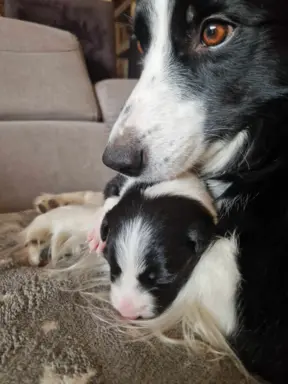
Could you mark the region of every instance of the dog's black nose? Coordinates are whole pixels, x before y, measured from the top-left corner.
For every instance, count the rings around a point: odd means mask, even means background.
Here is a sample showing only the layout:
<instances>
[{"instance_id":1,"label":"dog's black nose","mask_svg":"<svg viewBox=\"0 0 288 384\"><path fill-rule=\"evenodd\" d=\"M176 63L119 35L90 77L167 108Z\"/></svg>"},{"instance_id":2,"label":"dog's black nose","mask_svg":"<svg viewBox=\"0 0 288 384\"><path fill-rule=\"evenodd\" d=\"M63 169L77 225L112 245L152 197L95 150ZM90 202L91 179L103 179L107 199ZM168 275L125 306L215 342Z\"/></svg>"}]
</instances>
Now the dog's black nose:
<instances>
[{"instance_id":1,"label":"dog's black nose","mask_svg":"<svg viewBox=\"0 0 288 384\"><path fill-rule=\"evenodd\" d=\"M115 143L109 143L106 148L103 154L102 159L103 163L110 168L116 171L125 175L135 177L140 175L142 171L144 166L143 159L143 150L139 149L138 145L132 142L123 145L122 140L116 140Z\"/></svg>"}]
</instances>

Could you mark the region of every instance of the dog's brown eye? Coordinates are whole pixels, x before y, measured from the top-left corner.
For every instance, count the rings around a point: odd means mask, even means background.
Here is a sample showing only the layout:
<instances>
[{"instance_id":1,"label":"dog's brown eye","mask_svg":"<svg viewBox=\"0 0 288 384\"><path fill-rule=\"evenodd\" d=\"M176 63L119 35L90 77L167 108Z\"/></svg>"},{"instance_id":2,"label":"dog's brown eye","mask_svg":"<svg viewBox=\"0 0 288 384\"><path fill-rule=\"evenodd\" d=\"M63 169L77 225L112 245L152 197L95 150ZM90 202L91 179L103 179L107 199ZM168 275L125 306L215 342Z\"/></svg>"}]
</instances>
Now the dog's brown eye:
<instances>
[{"instance_id":1,"label":"dog's brown eye","mask_svg":"<svg viewBox=\"0 0 288 384\"><path fill-rule=\"evenodd\" d=\"M214 47L221 44L222 43L230 36L233 31L233 27L231 25L227 24L223 24L215 22L207 24L206 25L202 32L201 39L203 44L208 47Z\"/></svg>"}]
</instances>

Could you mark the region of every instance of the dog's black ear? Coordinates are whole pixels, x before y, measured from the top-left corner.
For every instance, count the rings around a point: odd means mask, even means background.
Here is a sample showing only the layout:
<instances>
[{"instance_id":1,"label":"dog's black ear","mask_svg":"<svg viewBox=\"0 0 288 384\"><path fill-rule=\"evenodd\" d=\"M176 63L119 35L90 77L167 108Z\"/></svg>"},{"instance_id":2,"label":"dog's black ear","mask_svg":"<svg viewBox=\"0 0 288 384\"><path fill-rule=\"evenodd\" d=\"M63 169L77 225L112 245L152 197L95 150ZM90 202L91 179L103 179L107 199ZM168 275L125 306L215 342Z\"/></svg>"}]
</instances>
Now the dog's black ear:
<instances>
[{"instance_id":1,"label":"dog's black ear","mask_svg":"<svg viewBox=\"0 0 288 384\"><path fill-rule=\"evenodd\" d=\"M104 219L103 219L101 224L100 231L101 240L104 242L106 241L109 233L109 225L107 217L107 215L105 215Z\"/></svg>"}]
</instances>

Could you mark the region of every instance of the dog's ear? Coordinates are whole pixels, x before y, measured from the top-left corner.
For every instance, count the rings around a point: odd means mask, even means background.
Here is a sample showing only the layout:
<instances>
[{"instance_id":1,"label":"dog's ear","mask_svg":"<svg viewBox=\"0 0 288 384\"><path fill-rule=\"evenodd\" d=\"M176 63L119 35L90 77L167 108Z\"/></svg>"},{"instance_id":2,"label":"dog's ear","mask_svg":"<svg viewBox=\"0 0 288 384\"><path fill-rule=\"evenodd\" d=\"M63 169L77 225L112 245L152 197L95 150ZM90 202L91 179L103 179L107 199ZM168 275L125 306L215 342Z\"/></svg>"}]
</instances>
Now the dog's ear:
<instances>
[{"instance_id":1,"label":"dog's ear","mask_svg":"<svg viewBox=\"0 0 288 384\"><path fill-rule=\"evenodd\" d=\"M102 221L100 229L100 236L102 241L105 242L107 239L109 232L109 225L107 217L107 215L106 214Z\"/></svg>"},{"instance_id":2,"label":"dog's ear","mask_svg":"<svg viewBox=\"0 0 288 384\"><path fill-rule=\"evenodd\" d=\"M214 223L212 218L207 217L203 220L201 220L195 224L191 225L188 231L188 243L190 248L197 254L202 254L208 247L211 243L216 232L216 227Z\"/></svg>"}]
</instances>

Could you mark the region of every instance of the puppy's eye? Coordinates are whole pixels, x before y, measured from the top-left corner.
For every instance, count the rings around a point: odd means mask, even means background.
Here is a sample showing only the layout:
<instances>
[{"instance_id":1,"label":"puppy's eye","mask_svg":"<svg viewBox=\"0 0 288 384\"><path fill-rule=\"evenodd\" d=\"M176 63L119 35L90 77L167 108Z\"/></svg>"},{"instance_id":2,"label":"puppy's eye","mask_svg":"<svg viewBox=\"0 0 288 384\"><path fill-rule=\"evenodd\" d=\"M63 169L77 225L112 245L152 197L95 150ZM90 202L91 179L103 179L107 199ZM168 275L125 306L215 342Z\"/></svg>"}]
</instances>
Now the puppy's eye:
<instances>
[{"instance_id":1,"label":"puppy's eye","mask_svg":"<svg viewBox=\"0 0 288 384\"><path fill-rule=\"evenodd\" d=\"M151 272L147 275L147 279L152 282L156 280L156 274L157 273Z\"/></svg>"},{"instance_id":2,"label":"puppy's eye","mask_svg":"<svg viewBox=\"0 0 288 384\"><path fill-rule=\"evenodd\" d=\"M149 270L147 270L139 276L139 281L144 284L148 284L149 285L155 283L157 276L156 272Z\"/></svg>"},{"instance_id":3,"label":"puppy's eye","mask_svg":"<svg viewBox=\"0 0 288 384\"><path fill-rule=\"evenodd\" d=\"M234 28L230 25L226 23L216 22L210 22L205 24L201 34L201 42L204 46L209 47L214 47L219 45L223 43L226 39L230 37L233 32Z\"/></svg>"}]
</instances>

